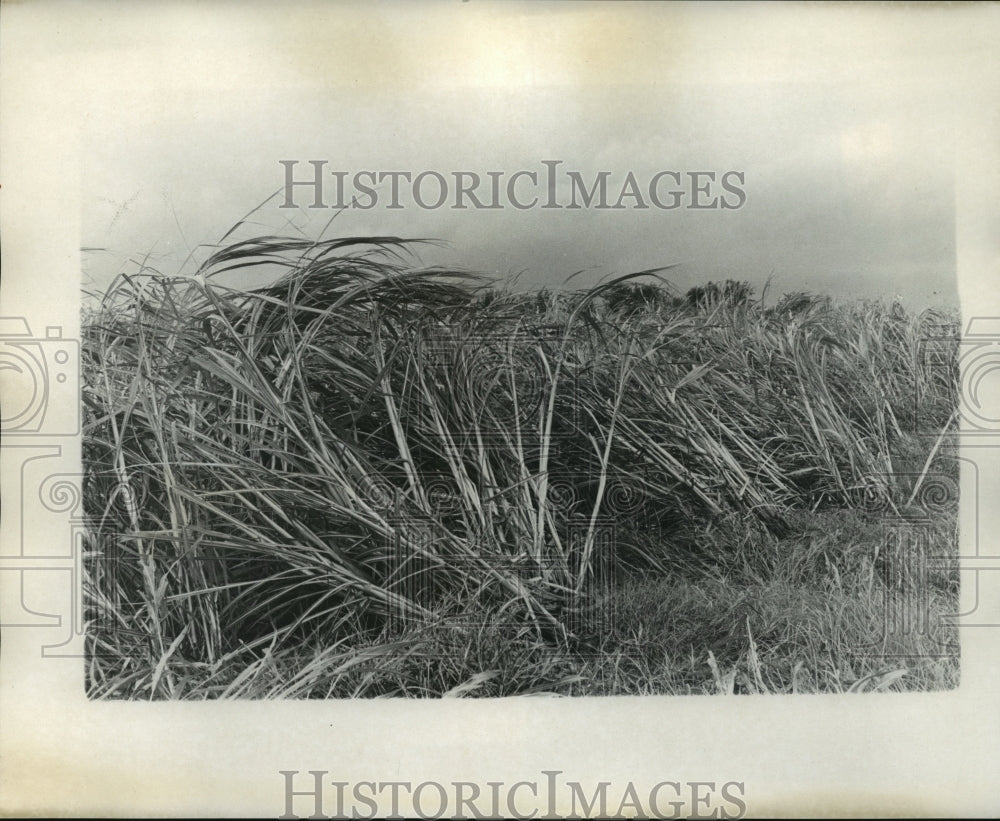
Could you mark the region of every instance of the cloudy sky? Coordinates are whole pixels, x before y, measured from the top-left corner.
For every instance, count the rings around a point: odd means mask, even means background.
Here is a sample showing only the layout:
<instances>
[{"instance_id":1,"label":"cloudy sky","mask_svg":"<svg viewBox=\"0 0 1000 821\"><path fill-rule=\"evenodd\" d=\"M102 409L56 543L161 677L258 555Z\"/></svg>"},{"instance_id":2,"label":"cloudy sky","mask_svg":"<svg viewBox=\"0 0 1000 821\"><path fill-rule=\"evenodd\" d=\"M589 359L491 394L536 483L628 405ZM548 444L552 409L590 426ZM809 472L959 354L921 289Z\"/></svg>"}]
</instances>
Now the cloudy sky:
<instances>
[{"instance_id":1,"label":"cloudy sky","mask_svg":"<svg viewBox=\"0 0 1000 821\"><path fill-rule=\"evenodd\" d=\"M966 126L955 74L989 44L949 35L963 12L788 6L504 5L468 3L423 8L304 5L281 17L264 6L177 6L154 27L137 18L117 20L118 36L80 51L83 222L84 285L99 289L140 255L164 272L191 271L200 244L217 242L236 222L284 186L283 160L298 160L297 178L311 176L308 160L326 160L326 172L435 172L453 181L453 172L544 172L543 160L557 160L589 182L607 170L612 204L630 171L642 187L659 171L742 171L745 204L732 210L679 208L485 209L419 208L403 183L402 209L389 209L389 181L381 183L376 207L339 212L326 234L435 237L448 245L419 250L419 263L461 266L503 277L519 274L522 286L556 285L581 270L574 283L679 262L669 277L680 289L710 279L771 280L771 293L808 289L844 297L900 297L915 307L956 302L954 173L956 131ZM281 209L282 193L255 212L237 236L294 232L318 237L335 209L310 209L311 195L297 188L297 209ZM333 201L333 175L327 175L327 199ZM429 182L424 195L434 200L438 188Z\"/></svg>"}]
</instances>

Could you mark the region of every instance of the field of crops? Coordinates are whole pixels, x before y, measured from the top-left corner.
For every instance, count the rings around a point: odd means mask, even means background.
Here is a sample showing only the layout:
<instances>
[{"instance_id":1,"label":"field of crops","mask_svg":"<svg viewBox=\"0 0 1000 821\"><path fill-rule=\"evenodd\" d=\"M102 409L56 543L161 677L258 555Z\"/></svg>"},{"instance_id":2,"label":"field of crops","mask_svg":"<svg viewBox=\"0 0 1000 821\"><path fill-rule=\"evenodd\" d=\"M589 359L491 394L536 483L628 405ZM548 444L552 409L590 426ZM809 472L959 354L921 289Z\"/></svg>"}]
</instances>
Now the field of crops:
<instances>
[{"instance_id":1,"label":"field of crops","mask_svg":"<svg viewBox=\"0 0 1000 821\"><path fill-rule=\"evenodd\" d=\"M87 690L92 698L284 698L829 692L950 688L959 680L957 637L940 616L957 611L957 574L939 559L956 550L957 470L954 448L957 366L939 343L928 356L927 340L953 336L959 317L941 312L908 313L900 304L841 303L808 294L758 295L745 283L725 282L676 293L665 271L622 277L588 290L517 292L463 272L413 268L408 244L389 237L308 242L269 237L223 247L192 277L122 276L84 317L85 503L91 526L87 589ZM221 273L283 269L273 286L247 293L215 284ZM909 630L895 629L892 613L918 608Z\"/></svg>"}]
</instances>

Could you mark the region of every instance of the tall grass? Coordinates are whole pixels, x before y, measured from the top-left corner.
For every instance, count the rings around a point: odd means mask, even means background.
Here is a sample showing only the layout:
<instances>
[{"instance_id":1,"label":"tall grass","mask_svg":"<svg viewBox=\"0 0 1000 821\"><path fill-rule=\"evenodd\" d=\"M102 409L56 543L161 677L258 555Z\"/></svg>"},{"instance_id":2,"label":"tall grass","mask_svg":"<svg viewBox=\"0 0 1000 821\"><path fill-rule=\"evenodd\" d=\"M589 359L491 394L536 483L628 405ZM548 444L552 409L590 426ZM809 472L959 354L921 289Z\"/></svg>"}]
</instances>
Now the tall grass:
<instances>
[{"instance_id":1,"label":"tall grass","mask_svg":"<svg viewBox=\"0 0 1000 821\"><path fill-rule=\"evenodd\" d=\"M671 643L666 624L651 641L656 607L636 613L629 590L680 590L715 579L721 614L733 615L733 589L770 589L795 561L773 561L777 546L795 544L805 515L871 510L870 535L877 547L880 517L911 507L929 470L948 459L937 437L953 420L956 373L928 365L919 348L929 328L950 318L872 303L846 306L799 294L766 309L745 285L709 286L678 297L668 287L624 277L585 292L513 293L465 272L412 268L398 238L352 238L315 242L265 237L221 248L192 277L120 276L84 322L86 506L93 524L88 685L91 696L161 698L504 694L531 692L645 692L661 674L645 651ZM725 653L705 623L705 644L690 648L703 679L677 678L669 692L717 688ZM272 286L246 293L216 285L219 274L263 266L283 272ZM780 690L777 671L760 672L761 642L743 625L758 666L753 680Z\"/></svg>"}]
</instances>

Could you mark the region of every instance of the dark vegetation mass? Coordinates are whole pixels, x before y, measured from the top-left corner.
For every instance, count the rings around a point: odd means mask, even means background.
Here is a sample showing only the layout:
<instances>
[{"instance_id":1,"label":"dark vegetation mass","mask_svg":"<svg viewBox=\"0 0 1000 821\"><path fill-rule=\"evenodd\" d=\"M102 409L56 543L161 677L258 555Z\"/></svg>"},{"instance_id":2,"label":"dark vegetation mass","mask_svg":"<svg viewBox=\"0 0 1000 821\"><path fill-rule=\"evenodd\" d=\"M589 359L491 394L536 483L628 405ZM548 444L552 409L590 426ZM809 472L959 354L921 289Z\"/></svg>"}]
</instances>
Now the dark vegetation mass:
<instances>
[{"instance_id":1,"label":"dark vegetation mass","mask_svg":"<svg viewBox=\"0 0 1000 821\"><path fill-rule=\"evenodd\" d=\"M410 267L405 243L389 237L308 242L265 237L221 249L202 266L199 277L121 276L84 320L85 503L92 526L87 589L89 695L101 698L291 697L780 692L946 688L958 681L955 637L940 616L957 610L957 576L940 561L924 573L914 532L944 555L954 550L957 470L949 434L956 417L955 316L879 303L842 304L800 292L765 303L747 283L706 284L679 295L652 272L581 291L512 292L462 272ZM260 266L284 269L274 285L250 293L214 285L219 274ZM923 630L889 630L887 612L922 601Z\"/></svg>"}]
</instances>

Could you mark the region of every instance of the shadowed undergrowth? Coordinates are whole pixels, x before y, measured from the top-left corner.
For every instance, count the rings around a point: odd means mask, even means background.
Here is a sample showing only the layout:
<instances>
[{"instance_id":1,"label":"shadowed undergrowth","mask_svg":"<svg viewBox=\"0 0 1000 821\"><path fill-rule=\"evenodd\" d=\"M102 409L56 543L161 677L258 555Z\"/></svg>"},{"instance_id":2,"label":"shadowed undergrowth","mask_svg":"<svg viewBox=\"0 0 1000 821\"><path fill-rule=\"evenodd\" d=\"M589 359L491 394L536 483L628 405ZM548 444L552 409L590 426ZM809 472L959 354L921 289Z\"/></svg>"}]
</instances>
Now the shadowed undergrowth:
<instances>
[{"instance_id":1,"label":"shadowed undergrowth","mask_svg":"<svg viewBox=\"0 0 1000 821\"><path fill-rule=\"evenodd\" d=\"M927 339L949 329L957 318L872 303L845 305L799 293L766 308L742 283L703 286L683 296L635 275L581 292L512 293L463 272L411 268L396 238L341 239L317 243L266 237L221 248L194 277L121 276L84 320L85 504L92 526L88 586L88 691L92 697L165 698L764 692L944 688L957 682L957 648L937 616L958 610L954 572L925 569L925 543L938 555L954 552L957 471L947 432L954 421L957 368L949 353L926 356ZM273 286L247 293L213 284L218 274L263 266L284 270ZM885 615L901 607L924 613L924 629L897 631Z\"/></svg>"}]
</instances>

